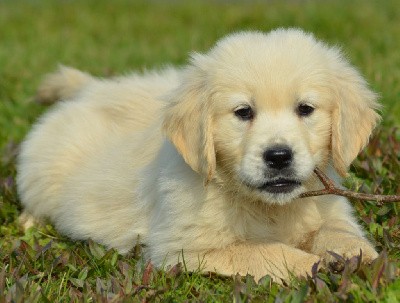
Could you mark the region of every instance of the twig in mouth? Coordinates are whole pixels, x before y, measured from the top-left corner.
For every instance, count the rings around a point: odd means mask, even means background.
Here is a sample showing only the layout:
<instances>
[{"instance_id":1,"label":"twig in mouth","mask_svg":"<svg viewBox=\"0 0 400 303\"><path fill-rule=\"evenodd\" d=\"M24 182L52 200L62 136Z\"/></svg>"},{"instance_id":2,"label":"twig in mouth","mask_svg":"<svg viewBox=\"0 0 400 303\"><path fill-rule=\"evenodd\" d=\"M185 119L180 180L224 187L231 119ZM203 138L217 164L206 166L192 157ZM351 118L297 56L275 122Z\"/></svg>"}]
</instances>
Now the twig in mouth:
<instances>
[{"instance_id":1,"label":"twig in mouth","mask_svg":"<svg viewBox=\"0 0 400 303\"><path fill-rule=\"evenodd\" d=\"M315 168L314 172L325 187L325 188L321 190L311 191L306 192L300 195L301 198L314 196L327 195L329 194L343 196L349 198L353 198L361 200L377 201L379 206L386 202L400 202L400 195L382 195L359 193L348 190L343 189L336 187L332 180L318 168Z\"/></svg>"}]
</instances>

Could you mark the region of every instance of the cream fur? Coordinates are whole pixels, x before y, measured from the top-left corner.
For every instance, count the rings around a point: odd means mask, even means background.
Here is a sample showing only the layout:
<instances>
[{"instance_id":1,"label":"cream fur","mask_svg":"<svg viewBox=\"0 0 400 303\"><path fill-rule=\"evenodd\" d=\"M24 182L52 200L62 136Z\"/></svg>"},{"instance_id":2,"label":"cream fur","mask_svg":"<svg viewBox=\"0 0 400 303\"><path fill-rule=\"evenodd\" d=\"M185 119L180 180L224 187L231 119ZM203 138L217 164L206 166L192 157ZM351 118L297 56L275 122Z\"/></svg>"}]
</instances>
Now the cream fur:
<instances>
[{"instance_id":1,"label":"cream fur","mask_svg":"<svg viewBox=\"0 0 400 303\"><path fill-rule=\"evenodd\" d=\"M134 74L116 79L102 80L66 67L47 77L39 90L39 98L49 101L63 99L38 121L22 145L19 158L17 182L22 203L25 209L24 218L49 218L60 232L74 239L92 239L127 254L139 238L146 246L145 254L158 266L175 264L180 260L182 251L188 268L215 271L222 274L249 273L258 278L268 274L277 279L288 279L290 272L299 275L309 272L313 264L322 259L326 262L332 261L329 250L350 257L362 250L365 262L377 257L376 251L364 236L345 197L330 196L297 199L299 193L320 187L312 172L317 165L339 182L350 164L365 144L378 119L376 97L359 74L343 57L338 50L315 40L312 35L293 29L278 29L267 34L256 32L237 33L223 39L205 55L194 54L190 63L182 70L172 69L140 75ZM262 151L277 144L285 144L293 150L292 175L302 184L289 193L273 193L256 189L258 185L272 178L262 158ZM240 106L251 106L255 113L253 121L243 121L233 113ZM316 109L309 117L298 117L296 107L302 102L312 105Z\"/></svg>"}]
</instances>

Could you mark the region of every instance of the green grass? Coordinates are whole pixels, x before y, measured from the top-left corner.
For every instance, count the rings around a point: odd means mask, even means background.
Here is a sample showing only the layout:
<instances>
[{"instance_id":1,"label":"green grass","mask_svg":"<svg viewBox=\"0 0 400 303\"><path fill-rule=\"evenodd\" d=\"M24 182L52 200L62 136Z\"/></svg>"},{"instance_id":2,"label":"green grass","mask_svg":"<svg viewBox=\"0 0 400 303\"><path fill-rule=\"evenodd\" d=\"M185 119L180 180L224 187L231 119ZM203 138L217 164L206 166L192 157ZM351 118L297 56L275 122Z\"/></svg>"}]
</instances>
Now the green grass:
<instances>
[{"instance_id":1,"label":"green grass","mask_svg":"<svg viewBox=\"0 0 400 303\"><path fill-rule=\"evenodd\" d=\"M379 259L371 266L357 265L356 258L348 262L343 273L336 273L323 269L308 278L298 279L283 287L271 282L268 277L257 283L250 277L221 278L215 275L204 276L197 273L189 273L178 267L163 270L155 269L141 261L139 248L129 256L123 257L94 243L74 243L61 236L50 226L23 232L17 224L20 207L15 189L15 159L19 143L34 121L46 108L34 102L35 90L44 74L55 69L58 63L74 66L100 76L104 76L172 64L184 64L190 51L206 51L219 38L233 31L253 29L266 31L278 27L300 27L313 32L320 38L333 44L341 45L353 64L358 67L381 97L383 105L383 122L369 146L359 157L346 184L361 191L381 193L400 193L400 30L400 6L398 1L246 1L183 2L175 1L38 1L0 0L0 165L0 302L114 301L192 301L223 302L227 301L282 302L320 301L395 302L400 298L400 236L399 205L394 202L379 208L372 202L353 201L360 220L382 253Z\"/></svg>"}]
</instances>

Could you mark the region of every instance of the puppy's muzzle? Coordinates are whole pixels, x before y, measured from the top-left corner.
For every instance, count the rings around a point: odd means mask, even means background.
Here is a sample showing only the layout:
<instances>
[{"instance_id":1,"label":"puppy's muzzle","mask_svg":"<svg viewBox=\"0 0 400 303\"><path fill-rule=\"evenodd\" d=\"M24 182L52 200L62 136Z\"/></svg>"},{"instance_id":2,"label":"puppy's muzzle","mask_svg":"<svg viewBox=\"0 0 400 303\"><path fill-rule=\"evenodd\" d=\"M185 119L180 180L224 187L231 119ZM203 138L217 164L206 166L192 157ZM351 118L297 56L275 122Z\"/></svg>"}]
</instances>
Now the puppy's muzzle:
<instances>
[{"instance_id":1,"label":"puppy's muzzle","mask_svg":"<svg viewBox=\"0 0 400 303\"><path fill-rule=\"evenodd\" d=\"M291 149L287 146L283 145L278 145L266 150L263 155L263 158L268 168L272 169L281 170L290 166L293 160L293 153Z\"/></svg>"},{"instance_id":2,"label":"puppy's muzzle","mask_svg":"<svg viewBox=\"0 0 400 303\"><path fill-rule=\"evenodd\" d=\"M268 181L257 187L262 191L266 191L275 194L280 194L289 193L301 185L301 182L295 178L293 178L293 171L291 167L294 157L292 149L286 145L276 145L271 147L264 151L263 155L263 159L265 164L268 169L269 173Z\"/></svg>"}]
</instances>

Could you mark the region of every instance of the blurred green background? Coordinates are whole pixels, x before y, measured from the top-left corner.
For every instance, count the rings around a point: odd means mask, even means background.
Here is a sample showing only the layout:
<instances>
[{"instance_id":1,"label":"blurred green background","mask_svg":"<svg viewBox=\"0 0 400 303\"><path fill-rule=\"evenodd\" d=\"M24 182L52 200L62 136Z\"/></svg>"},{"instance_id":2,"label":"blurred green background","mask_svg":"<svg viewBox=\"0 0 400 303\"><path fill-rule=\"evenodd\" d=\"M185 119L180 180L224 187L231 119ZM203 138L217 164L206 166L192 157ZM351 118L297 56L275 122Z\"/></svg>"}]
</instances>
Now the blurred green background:
<instances>
[{"instance_id":1,"label":"blurred green background","mask_svg":"<svg viewBox=\"0 0 400 303\"><path fill-rule=\"evenodd\" d=\"M165 64L184 64L192 51L206 51L221 37L234 31L245 30L256 30L267 31L279 27L299 27L312 32L319 38L341 46L353 64L358 67L381 97L384 107L383 113L385 125L400 125L400 1L381 1L342 0L332 1L148 1L104 0L78 1L0 0L0 148L10 141L20 141L32 122L44 108L32 102L36 87L44 74L54 70L59 63L73 66L100 76L105 76L148 68L161 67Z\"/></svg>"}]
</instances>

